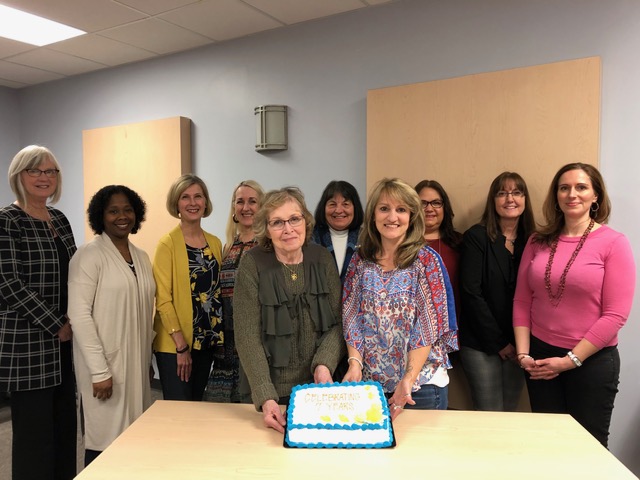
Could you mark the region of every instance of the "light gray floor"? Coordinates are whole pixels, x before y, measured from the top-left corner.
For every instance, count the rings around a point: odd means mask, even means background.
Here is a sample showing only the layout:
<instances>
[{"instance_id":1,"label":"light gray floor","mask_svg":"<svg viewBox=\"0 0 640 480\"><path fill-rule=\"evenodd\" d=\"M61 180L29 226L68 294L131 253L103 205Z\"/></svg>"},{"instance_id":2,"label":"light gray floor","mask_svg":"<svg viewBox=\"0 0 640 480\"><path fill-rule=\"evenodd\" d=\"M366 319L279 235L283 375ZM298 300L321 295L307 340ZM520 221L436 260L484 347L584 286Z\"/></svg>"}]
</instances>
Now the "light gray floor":
<instances>
[{"instance_id":1,"label":"light gray floor","mask_svg":"<svg viewBox=\"0 0 640 480\"><path fill-rule=\"evenodd\" d=\"M7 405L0 407L0 480L11 480L11 443L12 433L10 417L10 409ZM78 474L83 467L84 457L83 443L80 433L78 436ZM162 399L162 392L156 389L152 389L152 397L154 402L157 399Z\"/></svg>"}]
</instances>

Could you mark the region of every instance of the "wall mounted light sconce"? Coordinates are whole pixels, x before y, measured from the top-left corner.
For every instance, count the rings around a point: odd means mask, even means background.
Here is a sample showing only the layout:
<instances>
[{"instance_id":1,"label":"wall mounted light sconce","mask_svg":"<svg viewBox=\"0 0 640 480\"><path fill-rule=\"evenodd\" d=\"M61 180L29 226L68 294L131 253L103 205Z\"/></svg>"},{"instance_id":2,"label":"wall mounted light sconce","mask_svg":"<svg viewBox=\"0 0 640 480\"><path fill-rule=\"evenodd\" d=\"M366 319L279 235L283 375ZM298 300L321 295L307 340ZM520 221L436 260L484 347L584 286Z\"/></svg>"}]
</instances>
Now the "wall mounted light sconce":
<instances>
[{"instance_id":1,"label":"wall mounted light sconce","mask_svg":"<svg viewBox=\"0 0 640 480\"><path fill-rule=\"evenodd\" d=\"M288 149L287 117L288 107L283 105L263 105L254 108L254 113L257 123L256 140L255 151L276 151Z\"/></svg>"}]
</instances>

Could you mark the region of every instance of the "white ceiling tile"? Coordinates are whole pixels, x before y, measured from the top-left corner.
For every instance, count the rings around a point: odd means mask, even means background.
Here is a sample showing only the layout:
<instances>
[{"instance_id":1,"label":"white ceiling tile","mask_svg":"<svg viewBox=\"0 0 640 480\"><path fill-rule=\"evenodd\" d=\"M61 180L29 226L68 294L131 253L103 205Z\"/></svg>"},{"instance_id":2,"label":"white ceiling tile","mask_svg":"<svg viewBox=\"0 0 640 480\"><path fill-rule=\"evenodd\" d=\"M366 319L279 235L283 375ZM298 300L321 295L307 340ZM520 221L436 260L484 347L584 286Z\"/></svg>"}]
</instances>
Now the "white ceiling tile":
<instances>
[{"instance_id":1,"label":"white ceiling tile","mask_svg":"<svg viewBox=\"0 0 640 480\"><path fill-rule=\"evenodd\" d=\"M118 2L126 5L151 15L153 15L165 12L194 3L196 3L200 0L118 0Z\"/></svg>"},{"instance_id":2,"label":"white ceiling tile","mask_svg":"<svg viewBox=\"0 0 640 480\"><path fill-rule=\"evenodd\" d=\"M0 37L0 59L37 48L32 45Z\"/></svg>"},{"instance_id":3,"label":"white ceiling tile","mask_svg":"<svg viewBox=\"0 0 640 480\"><path fill-rule=\"evenodd\" d=\"M117 2L101 0L2 0L2 4L16 8L26 12L34 14L89 32L94 32L144 18L147 16Z\"/></svg>"},{"instance_id":4,"label":"white ceiling tile","mask_svg":"<svg viewBox=\"0 0 640 480\"><path fill-rule=\"evenodd\" d=\"M44 49L37 49L21 54L6 59L10 62L42 69L67 76L74 75L100 69L106 67L106 65L63 53L42 48Z\"/></svg>"},{"instance_id":5,"label":"white ceiling tile","mask_svg":"<svg viewBox=\"0 0 640 480\"><path fill-rule=\"evenodd\" d=\"M0 86L8 87L11 88L16 89L28 86L28 84L19 82L16 82L0 78Z\"/></svg>"},{"instance_id":6,"label":"white ceiling tile","mask_svg":"<svg viewBox=\"0 0 640 480\"><path fill-rule=\"evenodd\" d=\"M198 47L212 42L212 40L196 33L160 19L154 18L140 21L100 32L100 35L128 44L138 47L160 54L166 54Z\"/></svg>"},{"instance_id":7,"label":"white ceiling tile","mask_svg":"<svg viewBox=\"0 0 640 480\"><path fill-rule=\"evenodd\" d=\"M242 0L245 2L287 24L292 24L317 18L337 14L367 6L359 0Z\"/></svg>"},{"instance_id":8,"label":"white ceiling tile","mask_svg":"<svg viewBox=\"0 0 640 480\"><path fill-rule=\"evenodd\" d=\"M282 24L239 0L204 0L198 3L189 5L177 10L159 16L163 19L216 40L224 40L239 37L282 26Z\"/></svg>"},{"instance_id":9,"label":"white ceiling tile","mask_svg":"<svg viewBox=\"0 0 640 480\"><path fill-rule=\"evenodd\" d=\"M97 35L85 35L53 44L48 46L47 48L111 66L142 60L156 56L158 56L152 52L114 40Z\"/></svg>"},{"instance_id":10,"label":"white ceiling tile","mask_svg":"<svg viewBox=\"0 0 640 480\"><path fill-rule=\"evenodd\" d=\"M0 60L0 78L20 83L29 84L35 84L63 78L65 76L51 72L9 62L8 61Z\"/></svg>"}]
</instances>

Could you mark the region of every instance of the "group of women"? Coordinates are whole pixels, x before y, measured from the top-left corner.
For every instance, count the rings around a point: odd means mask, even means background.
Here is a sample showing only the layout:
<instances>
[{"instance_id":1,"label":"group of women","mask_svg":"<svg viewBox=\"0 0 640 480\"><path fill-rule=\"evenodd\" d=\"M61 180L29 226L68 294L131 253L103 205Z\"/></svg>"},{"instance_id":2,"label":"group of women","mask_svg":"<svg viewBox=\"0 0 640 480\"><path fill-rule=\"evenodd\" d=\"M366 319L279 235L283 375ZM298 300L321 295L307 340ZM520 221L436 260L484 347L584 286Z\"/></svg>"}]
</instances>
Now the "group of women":
<instances>
[{"instance_id":1,"label":"group of women","mask_svg":"<svg viewBox=\"0 0 640 480\"><path fill-rule=\"evenodd\" d=\"M282 432L286 423L282 410L294 385L313 382L376 380L384 387L394 419L405 408L447 409L450 354L459 349L476 410L514 410L526 379L533 412L569 412L606 446L619 372L617 334L629 315L635 284L635 266L628 239L606 226L611 208L602 177L593 166L578 163L565 166L554 177L544 203L545 225L536 233L527 184L517 173L503 172L491 182L481 222L460 235L453 227L454 214L448 195L438 181L426 180L412 188L400 179L383 179L373 187L364 210L356 190L349 182L331 181L324 191L313 217L300 190L290 187L265 193L255 181L243 181L233 191L224 249L219 239L203 230L201 220L213 211L206 184L194 174L182 175L168 190L166 208L180 223L160 240L153 261L130 241L145 219L146 204L135 191L121 185L108 185L93 195L86 214L96 237L77 251L67 217L49 204L59 200L62 184L59 163L45 147L30 146L17 153L9 169L9 182L17 200L0 212L0 387L12 394L13 478L73 478L76 468L76 380L83 414L87 465L150 405L150 359L155 353L164 399L253 403L267 426Z\"/></svg>"}]
</instances>

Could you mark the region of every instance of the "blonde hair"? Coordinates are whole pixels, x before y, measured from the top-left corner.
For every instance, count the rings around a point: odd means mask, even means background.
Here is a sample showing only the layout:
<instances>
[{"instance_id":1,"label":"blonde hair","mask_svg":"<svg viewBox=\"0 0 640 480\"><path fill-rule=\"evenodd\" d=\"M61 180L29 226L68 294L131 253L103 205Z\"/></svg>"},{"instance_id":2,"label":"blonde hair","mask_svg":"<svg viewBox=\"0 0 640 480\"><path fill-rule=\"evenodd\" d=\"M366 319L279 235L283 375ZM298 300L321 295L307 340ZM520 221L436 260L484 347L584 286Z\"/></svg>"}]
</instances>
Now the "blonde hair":
<instances>
[{"instance_id":1,"label":"blonde hair","mask_svg":"<svg viewBox=\"0 0 640 480\"><path fill-rule=\"evenodd\" d=\"M202 179L193 174L186 174L179 177L171 186L167 194L166 207L169 214L176 218L180 218L178 208L178 201L183 192L192 185L196 184L200 186L203 192L206 201L205 210L203 217L209 216L212 212L212 205L206 185Z\"/></svg>"},{"instance_id":2,"label":"blonde hair","mask_svg":"<svg viewBox=\"0 0 640 480\"><path fill-rule=\"evenodd\" d=\"M229 214L226 227L226 241L223 253L223 258L226 256L232 245L239 233L238 228L238 223L235 222L233 218L235 214L235 206L236 194L239 188L245 186L255 190L257 194L258 208L259 209L262 203L264 196L264 192L260 184L253 180L244 180L235 187L232 193L230 208Z\"/></svg>"},{"instance_id":3,"label":"blonde hair","mask_svg":"<svg viewBox=\"0 0 640 480\"><path fill-rule=\"evenodd\" d=\"M302 192L296 187L287 187L267 192L264 197L263 202L254 220L253 227L254 232L259 245L268 250L273 250L272 240L268 237L268 223L270 214L276 209L290 201L296 202L300 208L306 223L304 246L308 243L312 233L314 224L314 220L313 216L307 207Z\"/></svg>"},{"instance_id":4,"label":"blonde hair","mask_svg":"<svg viewBox=\"0 0 640 480\"><path fill-rule=\"evenodd\" d=\"M57 184L55 190L49 198L51 203L55 203L60 199L62 191L62 177L60 165L51 151L47 147L36 145L30 145L19 151L14 157L9 167L8 174L8 178L9 184L19 204L25 207L27 206L27 196L20 175L21 172L25 170L39 167L47 158L52 162L55 168L60 171L57 176Z\"/></svg>"},{"instance_id":5,"label":"blonde hair","mask_svg":"<svg viewBox=\"0 0 640 480\"><path fill-rule=\"evenodd\" d=\"M419 251L425 244L423 235L425 227L424 214L418 194L410 185L397 178L384 178L374 185L369 195L363 226L360 236L360 245L359 252L360 256L375 263L382 252L382 243L381 236L375 224L375 209L383 194L406 205L410 212L409 225L404 239L395 253L395 264L400 268L406 268L412 264L417 257Z\"/></svg>"}]
</instances>

